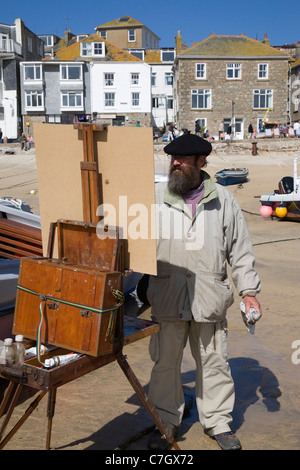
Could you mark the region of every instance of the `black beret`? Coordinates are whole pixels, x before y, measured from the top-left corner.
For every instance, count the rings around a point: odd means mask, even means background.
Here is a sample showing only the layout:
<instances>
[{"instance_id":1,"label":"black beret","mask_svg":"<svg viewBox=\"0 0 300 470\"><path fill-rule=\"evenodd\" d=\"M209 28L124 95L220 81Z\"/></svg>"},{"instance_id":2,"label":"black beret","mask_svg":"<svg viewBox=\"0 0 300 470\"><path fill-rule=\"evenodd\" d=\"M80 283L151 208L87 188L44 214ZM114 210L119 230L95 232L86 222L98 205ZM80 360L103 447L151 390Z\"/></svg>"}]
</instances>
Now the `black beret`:
<instances>
[{"instance_id":1,"label":"black beret","mask_svg":"<svg viewBox=\"0 0 300 470\"><path fill-rule=\"evenodd\" d=\"M203 139L197 135L188 133L174 139L174 140L164 147L164 152L170 155L179 156L204 155L206 156L210 154L212 150L212 145L207 140Z\"/></svg>"}]
</instances>

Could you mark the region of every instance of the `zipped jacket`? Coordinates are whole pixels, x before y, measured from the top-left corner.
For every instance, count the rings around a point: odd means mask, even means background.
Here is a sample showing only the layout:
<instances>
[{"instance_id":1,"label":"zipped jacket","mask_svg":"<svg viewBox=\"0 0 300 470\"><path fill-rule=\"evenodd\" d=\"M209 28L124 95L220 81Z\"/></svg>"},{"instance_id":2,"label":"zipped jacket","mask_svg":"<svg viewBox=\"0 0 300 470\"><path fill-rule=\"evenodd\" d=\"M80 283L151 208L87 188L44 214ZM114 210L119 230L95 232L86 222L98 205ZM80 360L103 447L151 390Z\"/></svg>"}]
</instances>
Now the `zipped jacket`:
<instances>
[{"instance_id":1,"label":"zipped jacket","mask_svg":"<svg viewBox=\"0 0 300 470\"><path fill-rule=\"evenodd\" d=\"M222 186L215 183L207 173L202 170L202 176L204 183L204 194L193 215L182 197L170 193L166 183L156 184L157 263L157 276L150 276L147 296L154 316L159 321L173 321L194 319L200 322L215 322L224 320L227 310L234 301L234 290L227 273L227 267L231 265L231 278L240 296L250 293L255 296L260 290L260 281L255 268L254 252L244 217L240 208L232 193Z\"/></svg>"}]
</instances>

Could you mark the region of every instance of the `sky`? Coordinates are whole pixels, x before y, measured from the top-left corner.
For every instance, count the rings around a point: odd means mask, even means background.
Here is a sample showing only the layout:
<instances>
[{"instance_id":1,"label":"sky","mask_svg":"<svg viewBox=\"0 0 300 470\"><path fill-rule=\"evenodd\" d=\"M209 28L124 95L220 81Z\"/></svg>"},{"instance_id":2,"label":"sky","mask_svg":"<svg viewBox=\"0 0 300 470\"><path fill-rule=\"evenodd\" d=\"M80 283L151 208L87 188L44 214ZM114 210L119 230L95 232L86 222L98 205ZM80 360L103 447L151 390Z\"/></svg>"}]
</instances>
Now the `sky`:
<instances>
[{"instance_id":1,"label":"sky","mask_svg":"<svg viewBox=\"0 0 300 470\"><path fill-rule=\"evenodd\" d=\"M0 13L0 23L13 25L16 18L21 18L26 26L37 35L46 34L54 34L61 37L66 29L70 29L73 34L92 34L95 27L124 16L129 16L142 23L160 38L159 47L174 47L176 32L181 31L182 40L190 47L194 43L202 40L212 34L239 35L243 33L248 37L259 40L263 39L266 33L271 45L276 46L300 41L299 16L294 8L277 0L268 2L253 0L249 2L232 0L226 2L218 0L212 2L200 0L174 0L170 1L152 0L89 0L85 2L77 0L52 0L45 2L38 0L22 1L18 0L2 1Z\"/></svg>"}]
</instances>

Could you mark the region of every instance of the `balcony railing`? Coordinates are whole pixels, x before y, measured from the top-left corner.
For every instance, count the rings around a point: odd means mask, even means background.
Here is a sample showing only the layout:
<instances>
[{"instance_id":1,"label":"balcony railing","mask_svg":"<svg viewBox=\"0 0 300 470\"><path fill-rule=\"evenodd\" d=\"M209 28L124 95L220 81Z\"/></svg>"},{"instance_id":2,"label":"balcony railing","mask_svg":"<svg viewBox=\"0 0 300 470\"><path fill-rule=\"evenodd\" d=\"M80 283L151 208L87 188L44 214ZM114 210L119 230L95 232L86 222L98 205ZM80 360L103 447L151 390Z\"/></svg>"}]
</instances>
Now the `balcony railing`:
<instances>
[{"instance_id":1,"label":"balcony railing","mask_svg":"<svg viewBox=\"0 0 300 470\"><path fill-rule=\"evenodd\" d=\"M21 55L22 49L20 44L16 42L12 39L3 38L1 39L0 40L0 53L15 53Z\"/></svg>"}]
</instances>

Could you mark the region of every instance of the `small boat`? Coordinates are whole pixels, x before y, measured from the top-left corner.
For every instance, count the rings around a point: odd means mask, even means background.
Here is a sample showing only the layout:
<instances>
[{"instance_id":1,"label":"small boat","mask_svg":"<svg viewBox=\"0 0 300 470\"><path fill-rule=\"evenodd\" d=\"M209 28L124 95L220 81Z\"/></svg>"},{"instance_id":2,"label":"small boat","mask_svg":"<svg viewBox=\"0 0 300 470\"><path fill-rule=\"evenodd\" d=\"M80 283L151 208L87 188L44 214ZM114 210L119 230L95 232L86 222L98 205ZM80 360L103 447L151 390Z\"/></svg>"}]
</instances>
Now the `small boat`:
<instances>
[{"instance_id":1,"label":"small boat","mask_svg":"<svg viewBox=\"0 0 300 470\"><path fill-rule=\"evenodd\" d=\"M248 181L248 173L249 173L247 168L225 168L215 173L214 177L217 179L217 183L221 184L222 185L227 185L240 184Z\"/></svg>"},{"instance_id":2,"label":"small boat","mask_svg":"<svg viewBox=\"0 0 300 470\"><path fill-rule=\"evenodd\" d=\"M283 219L298 221L300 221L300 178L297 174L297 156L294 160L294 177L287 176L281 179L278 184L278 190L274 190L274 193L270 194L265 194L260 197L261 206L260 211L261 215L266 218L274 216Z\"/></svg>"}]
</instances>

